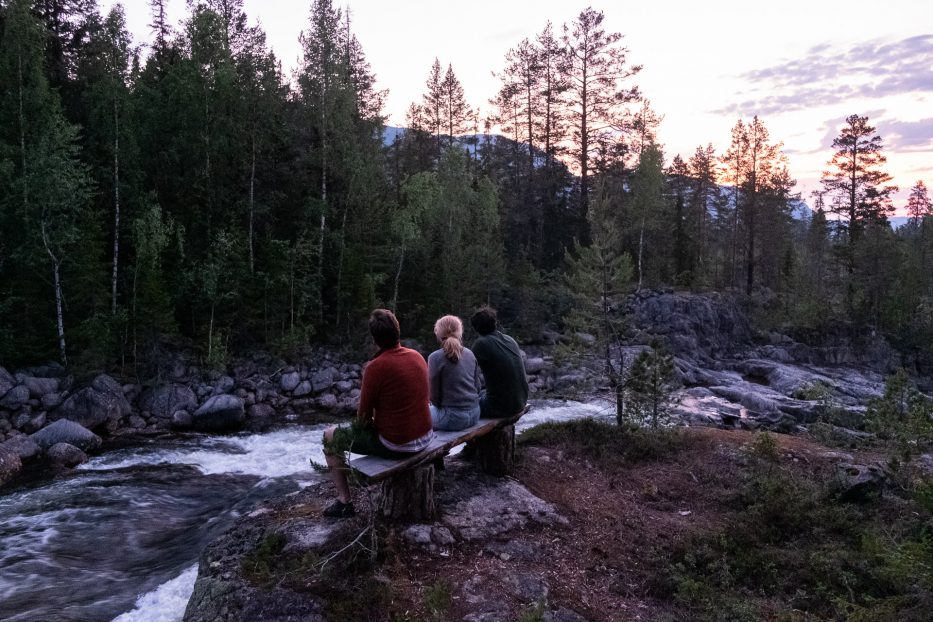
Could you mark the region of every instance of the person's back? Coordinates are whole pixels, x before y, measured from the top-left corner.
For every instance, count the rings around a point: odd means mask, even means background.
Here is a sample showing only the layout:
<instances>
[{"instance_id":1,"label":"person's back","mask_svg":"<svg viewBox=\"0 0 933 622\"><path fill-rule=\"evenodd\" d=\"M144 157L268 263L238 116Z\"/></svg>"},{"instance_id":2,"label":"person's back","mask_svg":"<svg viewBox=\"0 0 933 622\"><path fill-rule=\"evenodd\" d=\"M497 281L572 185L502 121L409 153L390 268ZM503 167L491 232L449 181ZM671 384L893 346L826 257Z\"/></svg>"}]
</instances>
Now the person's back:
<instances>
[{"instance_id":1,"label":"person's back","mask_svg":"<svg viewBox=\"0 0 933 622\"><path fill-rule=\"evenodd\" d=\"M363 390L360 396L359 412L365 420L371 418L382 441L387 447L400 451L406 451L405 446L415 439L421 438L431 430L431 422L428 410L428 398L427 367L423 357L417 351L400 346L382 350L367 366L364 377Z\"/></svg>"},{"instance_id":2,"label":"person's back","mask_svg":"<svg viewBox=\"0 0 933 622\"><path fill-rule=\"evenodd\" d=\"M471 320L474 328L480 335L473 344L473 352L485 378L487 392L481 401L482 417L509 417L524 410L528 396L528 387L524 364L518 344L510 337L496 330L495 310L485 307L476 312Z\"/></svg>"},{"instance_id":3,"label":"person's back","mask_svg":"<svg viewBox=\"0 0 933 622\"><path fill-rule=\"evenodd\" d=\"M431 413L434 429L441 430L462 430L475 424L480 416L480 398L481 380L480 371L474 354L462 345L462 322L456 316L445 315L435 323L434 331L441 347L428 357L428 364L430 387Z\"/></svg>"}]
</instances>

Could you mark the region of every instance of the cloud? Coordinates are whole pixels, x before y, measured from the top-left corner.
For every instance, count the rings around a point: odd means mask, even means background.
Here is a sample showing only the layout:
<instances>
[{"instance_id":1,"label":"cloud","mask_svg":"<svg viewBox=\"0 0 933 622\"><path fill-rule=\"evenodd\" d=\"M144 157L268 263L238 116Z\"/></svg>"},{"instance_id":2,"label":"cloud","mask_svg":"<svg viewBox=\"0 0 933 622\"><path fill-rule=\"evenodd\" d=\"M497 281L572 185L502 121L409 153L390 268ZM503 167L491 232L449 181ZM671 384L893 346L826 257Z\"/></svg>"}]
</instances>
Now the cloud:
<instances>
[{"instance_id":1,"label":"cloud","mask_svg":"<svg viewBox=\"0 0 933 622\"><path fill-rule=\"evenodd\" d=\"M787 60L776 65L751 71L739 76L753 86L745 101L727 106L713 112L723 114L774 114L847 101L853 98L870 98L877 99L906 93L933 92L933 35L925 34L894 41L877 40L842 48L822 44L811 48L803 58Z\"/></svg>"},{"instance_id":2,"label":"cloud","mask_svg":"<svg viewBox=\"0 0 933 622\"><path fill-rule=\"evenodd\" d=\"M933 117L914 121L900 121L896 120L882 121L878 123L879 132L884 139L888 146L899 151L927 151L933 148Z\"/></svg>"}]
</instances>

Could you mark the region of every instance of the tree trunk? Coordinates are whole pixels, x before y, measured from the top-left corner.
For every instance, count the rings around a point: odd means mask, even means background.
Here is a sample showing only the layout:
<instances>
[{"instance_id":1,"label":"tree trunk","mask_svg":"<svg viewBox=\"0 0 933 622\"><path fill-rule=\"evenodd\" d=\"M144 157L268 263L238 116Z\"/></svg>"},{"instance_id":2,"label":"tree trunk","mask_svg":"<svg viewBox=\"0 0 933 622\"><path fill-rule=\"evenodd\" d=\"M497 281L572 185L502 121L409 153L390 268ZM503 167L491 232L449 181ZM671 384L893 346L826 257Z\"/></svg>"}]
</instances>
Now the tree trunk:
<instances>
[{"instance_id":1,"label":"tree trunk","mask_svg":"<svg viewBox=\"0 0 933 622\"><path fill-rule=\"evenodd\" d=\"M209 325L208 345L207 356L208 361L212 360L211 359L212 353L212 337L213 333L214 317L214 312L215 306L212 302L211 309Z\"/></svg>"},{"instance_id":2,"label":"tree trunk","mask_svg":"<svg viewBox=\"0 0 933 622\"><path fill-rule=\"evenodd\" d=\"M249 263L250 273L254 274L254 194L255 182L256 160L255 132L252 133L251 140L251 166L249 196L249 211L248 234L249 258Z\"/></svg>"},{"instance_id":3,"label":"tree trunk","mask_svg":"<svg viewBox=\"0 0 933 622\"><path fill-rule=\"evenodd\" d=\"M28 208L28 186L27 163L25 140L25 123L23 95L24 84L23 82L22 53L17 55L19 91L18 89L18 114L20 135L22 187L22 199L24 209Z\"/></svg>"},{"instance_id":4,"label":"tree trunk","mask_svg":"<svg viewBox=\"0 0 933 622\"><path fill-rule=\"evenodd\" d=\"M515 434L514 425L509 425L490 432L476 440L477 454L478 463L482 471L489 474L500 476L508 475L512 472L514 464Z\"/></svg>"},{"instance_id":5,"label":"tree trunk","mask_svg":"<svg viewBox=\"0 0 933 622\"><path fill-rule=\"evenodd\" d=\"M435 471L433 463L407 470L392 477L383 482L379 511L383 517L391 521L400 522L432 522L436 515L434 499L434 479Z\"/></svg>"},{"instance_id":6,"label":"tree trunk","mask_svg":"<svg viewBox=\"0 0 933 622\"><path fill-rule=\"evenodd\" d=\"M60 263L53 258L53 270L56 306L57 331L59 343L60 355L62 364L67 367L66 345L63 321L62 298L62 290L60 276Z\"/></svg>"},{"instance_id":7,"label":"tree trunk","mask_svg":"<svg viewBox=\"0 0 933 622\"><path fill-rule=\"evenodd\" d=\"M405 255L405 247L403 244L400 248L400 253L398 265L395 276L393 294L390 309L395 311L397 307L397 302L400 278L403 267Z\"/></svg>"},{"instance_id":8,"label":"tree trunk","mask_svg":"<svg viewBox=\"0 0 933 622\"><path fill-rule=\"evenodd\" d=\"M119 187L120 183L119 170L119 113L116 99L115 98L113 103L114 123L114 230L111 290L112 288L112 315L116 315L119 256L120 214L120 200Z\"/></svg>"},{"instance_id":9,"label":"tree trunk","mask_svg":"<svg viewBox=\"0 0 933 622\"><path fill-rule=\"evenodd\" d=\"M343 212L340 233L340 243L338 255L336 285L336 298L335 302L336 308L334 325L335 329L339 327L342 305L342 276L345 248L346 232L345 232L348 208L345 204Z\"/></svg>"},{"instance_id":10,"label":"tree trunk","mask_svg":"<svg viewBox=\"0 0 933 622\"><path fill-rule=\"evenodd\" d=\"M640 291L643 283L643 256L644 234L646 223L646 217L643 213L640 229L638 251L638 282L636 291Z\"/></svg>"}]
</instances>

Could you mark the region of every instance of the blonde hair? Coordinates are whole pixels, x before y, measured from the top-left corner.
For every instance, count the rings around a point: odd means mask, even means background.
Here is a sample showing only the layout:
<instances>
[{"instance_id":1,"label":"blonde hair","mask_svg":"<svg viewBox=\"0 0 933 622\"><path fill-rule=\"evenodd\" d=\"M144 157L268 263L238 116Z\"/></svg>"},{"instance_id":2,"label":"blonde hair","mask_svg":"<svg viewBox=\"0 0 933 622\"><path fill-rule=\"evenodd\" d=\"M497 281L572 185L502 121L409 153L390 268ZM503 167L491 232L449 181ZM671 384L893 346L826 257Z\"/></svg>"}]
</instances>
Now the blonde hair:
<instances>
[{"instance_id":1,"label":"blonde hair","mask_svg":"<svg viewBox=\"0 0 933 622\"><path fill-rule=\"evenodd\" d=\"M463 329L461 320L457 316L447 315L438 319L434 326L434 334L441 343L443 351L448 359L455 363L460 360L464 347L462 343L462 337Z\"/></svg>"}]
</instances>

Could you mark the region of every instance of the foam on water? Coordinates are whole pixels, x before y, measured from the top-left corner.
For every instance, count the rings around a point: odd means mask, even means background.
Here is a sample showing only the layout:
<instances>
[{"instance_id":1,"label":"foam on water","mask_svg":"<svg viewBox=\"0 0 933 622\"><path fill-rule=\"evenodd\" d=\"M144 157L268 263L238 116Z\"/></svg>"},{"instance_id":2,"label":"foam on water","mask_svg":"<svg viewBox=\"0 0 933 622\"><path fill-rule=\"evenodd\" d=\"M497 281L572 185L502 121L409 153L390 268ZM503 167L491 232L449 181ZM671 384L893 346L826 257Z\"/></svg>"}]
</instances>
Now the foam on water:
<instances>
[{"instance_id":1,"label":"foam on water","mask_svg":"<svg viewBox=\"0 0 933 622\"><path fill-rule=\"evenodd\" d=\"M154 590L139 597L136 602L134 609L115 618L112 622L176 622L182 619L188 601L193 591L199 565L193 564L177 577L162 584Z\"/></svg>"},{"instance_id":2,"label":"foam on water","mask_svg":"<svg viewBox=\"0 0 933 622\"><path fill-rule=\"evenodd\" d=\"M59 532L78 520L93 526L104 519L109 525L114 516L126 519L120 529L129 540L145 540L146 532L134 533L136 513L162 512L161 507L178 507L174 495L187 499L178 488L188 480L182 472L177 483L168 483L162 492L145 481L144 472L116 471L128 467L157 467L161 465L191 465L209 479L229 475L257 477L260 481L244 482L248 490L258 491L268 486L288 484L304 488L315 477L307 459L322 463L321 433L325 426L314 426L293 426L267 433L217 437L195 436L164 443L115 451L96 458L81 467L85 474L41 488L5 497L10 513L0 512L6 535L0 561L14 562L13 555L22 563L24 555L35 565L54 562L47 545L60 536ZM114 622L177 622L181 620L197 576L197 565L187 565L196 560L197 550L192 550L181 573L137 597L134 608L116 617ZM590 417L612 419L613 407L607 402L587 403L551 401L538 401L516 427L518 432L541 423ZM51 587L45 574L6 576L0 571L0 601L24 589L29 593L39 593ZM112 514L100 515L101 509L90 512L82 503L90 491L106 500L117 493L122 504ZM115 573L106 565L94 569L93 581L116 585L129 579L125 569ZM212 519L195 514L193 519L203 526L224 512L230 518L241 513L229 499L213 510ZM106 481L112 478L137 484L139 489L127 489L121 492ZM197 487L208 485L229 487L221 480L209 485L207 480L190 483ZM143 573L149 578L148 590L156 575ZM149 562L140 558L139 571ZM143 526L150 524L151 519L138 521ZM244 501L238 504L246 508L252 503ZM138 573L140 588L145 582ZM172 466L176 470L188 467Z\"/></svg>"},{"instance_id":3,"label":"foam on water","mask_svg":"<svg viewBox=\"0 0 933 622\"><path fill-rule=\"evenodd\" d=\"M78 468L85 470L110 470L134 466L166 464L183 464L195 466L206 475L228 473L232 474L253 475L265 478L287 477L310 472L309 458L319 463L324 463L321 441L321 434L325 426L294 426L263 434L248 434L220 437L192 437L183 441L181 446L171 449L162 448L150 450L139 448L114 452L95 458Z\"/></svg>"}]
</instances>

